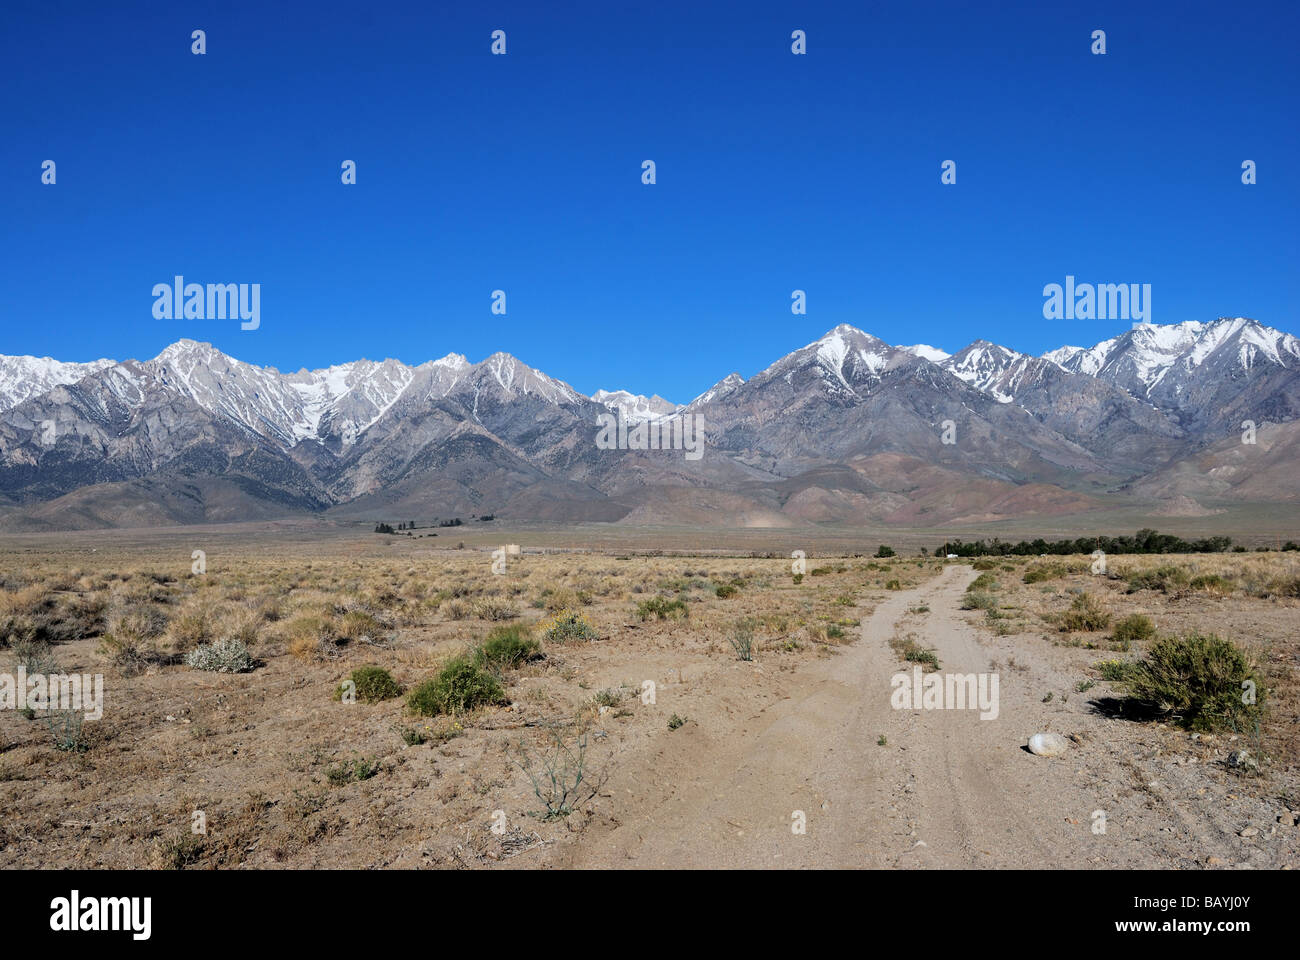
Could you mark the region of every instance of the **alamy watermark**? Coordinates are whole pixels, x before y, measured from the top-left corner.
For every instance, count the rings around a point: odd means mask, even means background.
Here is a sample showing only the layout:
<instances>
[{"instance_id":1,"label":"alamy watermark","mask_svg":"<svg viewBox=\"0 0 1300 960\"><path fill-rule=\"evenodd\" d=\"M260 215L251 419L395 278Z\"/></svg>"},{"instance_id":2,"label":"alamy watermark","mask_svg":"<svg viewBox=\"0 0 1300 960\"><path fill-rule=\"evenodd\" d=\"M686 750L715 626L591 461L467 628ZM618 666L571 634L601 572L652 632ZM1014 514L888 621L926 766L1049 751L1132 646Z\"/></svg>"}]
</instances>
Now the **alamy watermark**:
<instances>
[{"instance_id":1,"label":"alamy watermark","mask_svg":"<svg viewBox=\"0 0 1300 960\"><path fill-rule=\"evenodd\" d=\"M980 711L980 720L995 720L999 714L999 675L995 673L967 674L924 673L918 665L911 674L900 672L891 677L890 684L894 689L890 699L891 705L896 710L973 709Z\"/></svg>"},{"instance_id":2,"label":"alamy watermark","mask_svg":"<svg viewBox=\"0 0 1300 960\"><path fill-rule=\"evenodd\" d=\"M151 289L154 299L153 314L155 319L185 319L208 320L241 319L241 330L252 331L260 327L260 283L214 284L185 283L183 275L176 275L172 284L158 283Z\"/></svg>"},{"instance_id":3,"label":"alamy watermark","mask_svg":"<svg viewBox=\"0 0 1300 960\"><path fill-rule=\"evenodd\" d=\"M0 673L0 709L25 710L55 710L84 712L87 720L100 720L103 714L103 675L27 673L26 668L20 665L16 674Z\"/></svg>"},{"instance_id":4,"label":"alamy watermark","mask_svg":"<svg viewBox=\"0 0 1300 960\"><path fill-rule=\"evenodd\" d=\"M691 461L700 460L703 454L704 426L703 418L694 413L678 414L638 421L631 427L621 408L616 412L597 415L597 424L600 430L596 437L596 446L602 450L683 450L685 459Z\"/></svg>"},{"instance_id":5,"label":"alamy watermark","mask_svg":"<svg viewBox=\"0 0 1300 960\"><path fill-rule=\"evenodd\" d=\"M83 896L74 888L68 897L56 897L50 901L51 915L49 925L51 930L57 932L129 932L136 941L149 940L151 935L151 913L152 901L150 897L101 897Z\"/></svg>"},{"instance_id":6,"label":"alamy watermark","mask_svg":"<svg viewBox=\"0 0 1300 960\"><path fill-rule=\"evenodd\" d=\"M1065 284L1049 283L1043 287L1043 317L1050 320L1097 319L1128 320L1151 323L1151 284L1106 284L1076 283L1074 276L1066 275Z\"/></svg>"}]
</instances>

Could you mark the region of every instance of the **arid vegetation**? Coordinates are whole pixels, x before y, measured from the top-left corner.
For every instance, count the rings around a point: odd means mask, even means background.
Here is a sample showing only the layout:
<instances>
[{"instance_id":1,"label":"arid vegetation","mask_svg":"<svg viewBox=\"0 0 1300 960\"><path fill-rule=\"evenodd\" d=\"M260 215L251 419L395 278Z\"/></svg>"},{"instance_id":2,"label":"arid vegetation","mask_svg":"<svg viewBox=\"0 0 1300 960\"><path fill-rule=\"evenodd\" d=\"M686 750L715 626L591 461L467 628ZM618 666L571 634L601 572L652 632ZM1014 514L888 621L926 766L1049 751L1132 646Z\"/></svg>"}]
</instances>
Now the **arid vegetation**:
<instances>
[{"instance_id":1,"label":"arid vegetation","mask_svg":"<svg viewBox=\"0 0 1300 960\"><path fill-rule=\"evenodd\" d=\"M494 576L488 551L430 547L394 557L379 549L211 552L203 572L193 572L189 556L142 550L5 554L0 572L0 669L105 675L103 719L38 710L0 712L0 849L12 864L110 866L480 866L572 841L600 811L611 772L644 762L662 739L718 735L781 696L790 677L858 640L862 618L895 593L927 584L958 561L916 556L809 557L806 575L793 574L789 559L525 552ZM1295 626L1300 619L1300 554L1117 556L1099 576L1088 557L984 557L960 605L1007 650L1095 651L1051 704L1081 693L1142 730L1183 729L1237 738L1256 790L1291 790L1296 774ZM930 606L902 597L908 616L891 645L898 663L943 670L924 625ZM1238 709L1233 698L1244 680L1258 686L1258 703ZM203 813L206 833L191 832L195 812Z\"/></svg>"},{"instance_id":2,"label":"arid vegetation","mask_svg":"<svg viewBox=\"0 0 1300 960\"><path fill-rule=\"evenodd\" d=\"M921 582L941 568L938 562L837 560L801 584L793 582L788 561L741 558L688 559L575 554L513 557L505 575L494 575L486 551L431 550L402 560L313 553L209 555L200 574L188 558L141 551L109 556L29 555L0 562L0 657L30 670L105 675L104 716L96 722L35 712L0 714L0 797L7 814L0 841L11 863L57 852L63 862L96 865L369 864L390 856L358 841L374 807L402 809L384 829L412 839L421 862L456 863L468 828L474 845L490 847L497 837L482 830L496 807L520 810L506 798L535 793L529 780L580 762L587 770L582 784L599 783L596 766L609 766L612 726L632 741L665 730L669 713L708 716L692 699L674 695L675 711L644 704L641 691L647 679L667 689L759 660L770 670L786 671L854 639L861 614L887 587ZM507 836L543 836L574 812L574 791L561 792ZM213 829L204 837L187 834L193 810L202 810ZM45 810L63 810L85 827L70 828L47 821ZM449 771L473 770L468 787Z\"/></svg>"}]
</instances>

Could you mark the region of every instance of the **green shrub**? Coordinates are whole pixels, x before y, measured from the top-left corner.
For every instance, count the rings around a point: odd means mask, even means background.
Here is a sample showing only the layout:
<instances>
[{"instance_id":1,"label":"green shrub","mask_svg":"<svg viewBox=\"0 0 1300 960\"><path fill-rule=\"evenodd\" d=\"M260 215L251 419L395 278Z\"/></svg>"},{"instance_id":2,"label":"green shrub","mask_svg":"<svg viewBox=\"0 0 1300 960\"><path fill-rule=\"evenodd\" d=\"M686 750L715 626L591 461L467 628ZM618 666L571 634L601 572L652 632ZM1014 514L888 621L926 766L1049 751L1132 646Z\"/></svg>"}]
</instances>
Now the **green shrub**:
<instances>
[{"instance_id":1,"label":"green shrub","mask_svg":"<svg viewBox=\"0 0 1300 960\"><path fill-rule=\"evenodd\" d=\"M476 666L500 669L510 669L518 667L527 662L541 657L541 648L537 640L529 636L527 628L521 625L500 626L491 631L486 639L473 653Z\"/></svg>"},{"instance_id":2,"label":"green shrub","mask_svg":"<svg viewBox=\"0 0 1300 960\"><path fill-rule=\"evenodd\" d=\"M1111 616L1091 594L1081 593L1075 597L1070 609L1061 616L1061 631L1090 632L1104 629L1110 624Z\"/></svg>"},{"instance_id":3,"label":"green shrub","mask_svg":"<svg viewBox=\"0 0 1300 960\"><path fill-rule=\"evenodd\" d=\"M893 557L896 555L893 548L882 544L874 555L877 558L884 558Z\"/></svg>"},{"instance_id":4,"label":"green shrub","mask_svg":"<svg viewBox=\"0 0 1300 960\"><path fill-rule=\"evenodd\" d=\"M890 579L885 584L885 589L890 590L901 590L902 586L900 580L896 579Z\"/></svg>"},{"instance_id":5,"label":"green shrub","mask_svg":"<svg viewBox=\"0 0 1300 960\"><path fill-rule=\"evenodd\" d=\"M80 753L86 752L91 746L84 732L84 714L78 710L50 710L45 717L50 730L55 748L61 751Z\"/></svg>"},{"instance_id":6,"label":"green shrub","mask_svg":"<svg viewBox=\"0 0 1300 960\"><path fill-rule=\"evenodd\" d=\"M736 586L729 584L723 584L716 587L715 591L716 597L724 599L729 598L735 595L739 591Z\"/></svg>"},{"instance_id":7,"label":"green shrub","mask_svg":"<svg viewBox=\"0 0 1300 960\"><path fill-rule=\"evenodd\" d=\"M330 783L335 786L340 786L353 781L362 781L373 777L378 771L378 762L362 757L349 761L344 761L327 769L326 774Z\"/></svg>"},{"instance_id":8,"label":"green shrub","mask_svg":"<svg viewBox=\"0 0 1300 960\"><path fill-rule=\"evenodd\" d=\"M961 605L961 608L966 610L977 609L988 611L996 609L997 605L997 599L988 593L978 592L969 592L964 595Z\"/></svg>"},{"instance_id":9,"label":"green shrub","mask_svg":"<svg viewBox=\"0 0 1300 960\"><path fill-rule=\"evenodd\" d=\"M941 665L934 650L923 647L917 642L915 635L909 634L903 637L895 637L890 640L890 645L900 657L906 661L920 664L934 670L940 669Z\"/></svg>"},{"instance_id":10,"label":"green shrub","mask_svg":"<svg viewBox=\"0 0 1300 960\"><path fill-rule=\"evenodd\" d=\"M611 708L620 705L624 697L623 691L618 688L608 688L597 691L592 697L589 702L598 707L602 706Z\"/></svg>"},{"instance_id":11,"label":"green shrub","mask_svg":"<svg viewBox=\"0 0 1300 960\"><path fill-rule=\"evenodd\" d=\"M1056 561L1050 561L1031 565L1022 576L1023 583L1031 584L1053 579L1058 579L1066 575L1066 569L1064 564Z\"/></svg>"},{"instance_id":12,"label":"green shrub","mask_svg":"<svg viewBox=\"0 0 1300 960\"><path fill-rule=\"evenodd\" d=\"M425 681L411 691L407 699L407 708L417 715L429 716L467 711L482 705L500 704L508 702L499 681L490 673L477 666L468 658L460 657L449 662L436 676Z\"/></svg>"},{"instance_id":13,"label":"green shrub","mask_svg":"<svg viewBox=\"0 0 1300 960\"><path fill-rule=\"evenodd\" d=\"M636 613L641 622L653 618L662 619L680 619L688 616L687 604L681 599L670 600L659 595L640 602L637 606Z\"/></svg>"},{"instance_id":14,"label":"green shrub","mask_svg":"<svg viewBox=\"0 0 1300 960\"><path fill-rule=\"evenodd\" d=\"M1135 665L1132 663L1113 659L1098 661L1095 665L1104 680L1115 682L1123 682Z\"/></svg>"},{"instance_id":15,"label":"green shrub","mask_svg":"<svg viewBox=\"0 0 1300 960\"><path fill-rule=\"evenodd\" d=\"M1262 683L1255 688L1255 703L1243 703L1245 683L1256 683L1254 670L1245 652L1229 641L1213 635L1193 635L1185 638L1165 637L1154 642L1145 658L1126 671L1123 680L1128 695L1133 699L1172 716L1185 728L1204 731L1249 729L1257 720L1264 698Z\"/></svg>"},{"instance_id":16,"label":"green shrub","mask_svg":"<svg viewBox=\"0 0 1300 960\"><path fill-rule=\"evenodd\" d=\"M600 780L594 783L587 780L585 763L586 735L578 732L571 737L563 727L550 727L551 744L549 749L534 759L521 742L518 747L519 758L514 761L528 777L538 798L545 806L544 820L556 820L570 815L581 803L594 797L599 788Z\"/></svg>"},{"instance_id":17,"label":"green shrub","mask_svg":"<svg viewBox=\"0 0 1300 960\"><path fill-rule=\"evenodd\" d=\"M1189 589L1222 594L1230 593L1234 587L1231 581L1219 575L1200 575L1191 579Z\"/></svg>"},{"instance_id":18,"label":"green shrub","mask_svg":"<svg viewBox=\"0 0 1300 960\"><path fill-rule=\"evenodd\" d=\"M357 700L366 703L380 702L397 697L401 692L401 687L386 670L377 666L364 666L351 671L350 679ZM347 684L341 684L334 692L334 700L341 700L347 688Z\"/></svg>"},{"instance_id":19,"label":"green shrub","mask_svg":"<svg viewBox=\"0 0 1300 960\"><path fill-rule=\"evenodd\" d=\"M581 615L573 611L564 610L558 613L551 619L543 631L543 639L549 643L562 644L572 640L587 641L599 639L599 634L591 624Z\"/></svg>"},{"instance_id":20,"label":"green shrub","mask_svg":"<svg viewBox=\"0 0 1300 960\"><path fill-rule=\"evenodd\" d=\"M1149 617L1141 614L1133 614L1120 621L1115 627L1113 634L1113 639L1127 648L1128 644L1135 642L1144 642L1153 638L1155 634L1155 625Z\"/></svg>"},{"instance_id":21,"label":"green shrub","mask_svg":"<svg viewBox=\"0 0 1300 960\"><path fill-rule=\"evenodd\" d=\"M58 673L59 669L50 645L42 641L22 639L12 643L12 651L16 663L23 667L28 675L33 675L37 674L46 675Z\"/></svg>"},{"instance_id":22,"label":"green shrub","mask_svg":"<svg viewBox=\"0 0 1300 960\"><path fill-rule=\"evenodd\" d=\"M752 621L743 620L735 624L728 640L736 653L738 659L744 661L753 661L753 638L754 630Z\"/></svg>"},{"instance_id":23,"label":"green shrub","mask_svg":"<svg viewBox=\"0 0 1300 960\"><path fill-rule=\"evenodd\" d=\"M1188 573L1181 567L1169 564L1164 564L1149 571L1132 574L1128 581L1128 592L1132 593L1142 589L1158 590L1162 592L1168 592L1171 588L1175 589L1188 586L1189 580Z\"/></svg>"}]
</instances>

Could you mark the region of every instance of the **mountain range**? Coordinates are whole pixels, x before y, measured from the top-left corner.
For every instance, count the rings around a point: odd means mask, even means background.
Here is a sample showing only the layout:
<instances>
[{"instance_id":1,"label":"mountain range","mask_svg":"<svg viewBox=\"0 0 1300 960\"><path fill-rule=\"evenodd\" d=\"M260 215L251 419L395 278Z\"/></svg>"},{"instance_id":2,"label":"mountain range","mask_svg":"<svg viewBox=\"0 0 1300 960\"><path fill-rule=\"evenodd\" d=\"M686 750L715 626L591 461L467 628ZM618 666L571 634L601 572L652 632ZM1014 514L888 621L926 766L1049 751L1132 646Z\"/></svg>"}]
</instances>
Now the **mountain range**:
<instances>
[{"instance_id":1,"label":"mountain range","mask_svg":"<svg viewBox=\"0 0 1300 960\"><path fill-rule=\"evenodd\" d=\"M241 521L314 513L353 518L427 521L484 514L523 520L782 526L805 523L933 525L1082 512L1127 496L1159 510L1194 512L1224 502L1295 502L1300 487L1300 340L1245 317L1168 325L1141 325L1091 347L1066 346L1035 357L980 339L951 355L928 345L896 346L844 324L747 379L733 372L685 405L615 389L588 396L503 352L474 363L455 352L417 366L369 359L290 374L236 360L204 343L181 339L151 359L65 364L49 358L0 356L0 529L63 529ZM615 410L631 426L697 416L707 452L697 461L669 449L604 449L597 441L599 417Z\"/></svg>"}]
</instances>

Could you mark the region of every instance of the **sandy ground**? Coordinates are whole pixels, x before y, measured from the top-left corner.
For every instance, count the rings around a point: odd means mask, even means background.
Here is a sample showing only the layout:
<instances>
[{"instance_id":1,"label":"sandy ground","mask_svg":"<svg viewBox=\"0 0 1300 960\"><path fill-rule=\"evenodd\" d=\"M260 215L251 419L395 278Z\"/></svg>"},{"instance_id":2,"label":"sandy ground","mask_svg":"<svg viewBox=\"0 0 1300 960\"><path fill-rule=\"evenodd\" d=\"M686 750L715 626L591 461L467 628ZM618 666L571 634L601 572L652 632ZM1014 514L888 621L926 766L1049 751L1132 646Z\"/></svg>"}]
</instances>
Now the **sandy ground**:
<instances>
[{"instance_id":1,"label":"sandy ground","mask_svg":"<svg viewBox=\"0 0 1300 960\"><path fill-rule=\"evenodd\" d=\"M107 673L106 711L85 753L56 752L43 720L0 714L0 867L253 868L861 867L1266 868L1300 864L1300 782L1293 757L1282 752L1262 777L1244 777L1225 763L1238 741L1118 718L1106 710L1110 684L1077 690L1106 652L1104 634L1067 638L1043 620L1082 588L1099 593L1116 616L1150 611L1162 630L1212 629L1263 644L1271 664L1295 672L1297 600L1125 591L1125 583L1074 575L1048 583L1023 585L1024 564L1000 567L1003 622L960 606L975 572L967 562L822 560L826 572L792 584L787 560L524 557L505 579L486 574L487 554L413 552L391 562L366 555L273 561L319 581L302 588L313 599L327 586L410 580L516 589L525 621L544 616L524 601L544 587L589 585L599 591L586 612L601 633L599 641L549 646L545 659L508 675L509 706L480 709L457 719L411 717L401 699L345 706L330 695L352 667L379 662L408 690L491 625L419 613L389 647L344 647L336 660L302 662L272 638L258 641L256 671L224 676L167 664L133 677L113 673L91 637L54 648L64 669ZM890 644L908 633L936 652L941 673L997 674L999 716L983 720L978 710L894 709L891 677L912 671ZM577 718L587 735L587 794L567 818L547 820L517 759L546 750L545 723ZM692 587L688 621L639 621L630 608L670 577L725 582L735 574L746 584L731 600ZM771 616L753 662L737 660L726 639L737 617ZM230 558L211 592L254 591L256 563ZM1029 735L1049 730L1071 737L1066 755L1048 760L1026 752ZM340 763L359 758L374 762L373 777L339 784L328 775ZM811 625L850 624L843 640L811 639ZM432 734L424 744L405 744L401 732L420 726ZM598 709L592 697L617 690L617 705ZM637 696L646 679L657 685L653 704ZM196 811L206 818L206 834L191 834Z\"/></svg>"},{"instance_id":2,"label":"sandy ground","mask_svg":"<svg viewBox=\"0 0 1300 960\"><path fill-rule=\"evenodd\" d=\"M609 787L614 812L554 860L559 865L581 867L1021 867L1097 867L1292 866L1300 862L1296 828L1276 825L1274 805L1237 796L1229 773L1209 770L1202 758L1178 753L1188 735L1169 733L1164 748L1148 744L1135 724L1098 715L1081 696L1056 709L1042 703L1038 690L1067 682L1060 665L1033 644L984 642L958 604L975 571L954 565L935 582L891 596L864 622L861 642L803 672L782 700L753 714L726 733L689 726L639 763L628 763ZM900 625L923 635L939 656L943 672L987 673L1001 645L1016 650L1018 669L1001 671L999 716L984 720L976 710L893 710L888 679L903 668L887 643ZM1078 737L1063 758L1038 758L1023 748L1029 736L1044 729ZM1247 840L1236 834L1254 822L1260 832ZM800 811L806 818L806 833L793 830ZM931 612L911 614L921 604Z\"/></svg>"}]
</instances>

